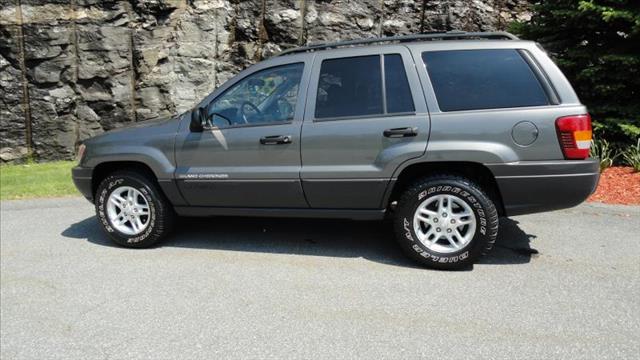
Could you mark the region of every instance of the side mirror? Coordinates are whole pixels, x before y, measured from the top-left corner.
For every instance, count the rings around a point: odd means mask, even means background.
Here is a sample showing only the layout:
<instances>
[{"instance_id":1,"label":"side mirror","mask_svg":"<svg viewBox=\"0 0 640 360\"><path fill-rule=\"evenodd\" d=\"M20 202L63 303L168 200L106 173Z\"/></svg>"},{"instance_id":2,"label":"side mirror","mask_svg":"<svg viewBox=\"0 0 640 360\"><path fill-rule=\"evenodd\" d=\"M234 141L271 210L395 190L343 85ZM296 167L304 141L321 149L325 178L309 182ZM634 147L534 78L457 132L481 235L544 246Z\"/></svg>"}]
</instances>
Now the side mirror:
<instances>
[{"instance_id":1,"label":"side mirror","mask_svg":"<svg viewBox=\"0 0 640 360\"><path fill-rule=\"evenodd\" d=\"M191 132L202 132L206 123L207 118L206 109L201 107L200 107L193 110L191 114L190 129Z\"/></svg>"}]
</instances>

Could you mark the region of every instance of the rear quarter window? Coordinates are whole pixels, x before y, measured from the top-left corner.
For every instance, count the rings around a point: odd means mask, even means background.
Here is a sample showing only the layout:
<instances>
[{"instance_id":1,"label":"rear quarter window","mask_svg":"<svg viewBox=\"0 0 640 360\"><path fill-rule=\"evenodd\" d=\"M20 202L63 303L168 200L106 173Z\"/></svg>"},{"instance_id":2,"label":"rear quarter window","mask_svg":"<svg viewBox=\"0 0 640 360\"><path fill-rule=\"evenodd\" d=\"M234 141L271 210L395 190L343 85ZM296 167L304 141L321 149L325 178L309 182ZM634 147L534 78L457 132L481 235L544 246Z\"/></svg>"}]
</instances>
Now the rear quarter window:
<instances>
[{"instance_id":1,"label":"rear quarter window","mask_svg":"<svg viewBox=\"0 0 640 360\"><path fill-rule=\"evenodd\" d=\"M549 105L548 97L533 71L517 50L513 49L491 49L489 50L460 50L423 52L422 57L433 86L440 110L445 111L451 111L538 106Z\"/></svg>"},{"instance_id":2,"label":"rear quarter window","mask_svg":"<svg viewBox=\"0 0 640 360\"><path fill-rule=\"evenodd\" d=\"M388 113L407 113L414 112L415 110L410 88L401 55L399 54L385 54L384 59L385 87L386 103Z\"/></svg>"}]
</instances>

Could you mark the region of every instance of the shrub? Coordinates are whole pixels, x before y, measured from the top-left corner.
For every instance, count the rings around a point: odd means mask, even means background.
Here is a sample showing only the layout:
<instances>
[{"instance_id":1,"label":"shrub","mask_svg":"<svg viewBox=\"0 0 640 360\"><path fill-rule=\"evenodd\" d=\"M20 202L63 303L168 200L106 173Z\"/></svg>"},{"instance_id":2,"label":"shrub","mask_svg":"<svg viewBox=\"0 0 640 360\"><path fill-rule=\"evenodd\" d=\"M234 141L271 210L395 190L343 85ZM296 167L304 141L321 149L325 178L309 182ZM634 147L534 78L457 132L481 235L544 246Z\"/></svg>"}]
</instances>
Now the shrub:
<instances>
[{"instance_id":1,"label":"shrub","mask_svg":"<svg viewBox=\"0 0 640 360\"><path fill-rule=\"evenodd\" d=\"M553 1L539 1L532 7L533 13L530 21L512 23L509 29L523 38L540 42L550 54L571 82L581 100L588 108L594 120L594 130L597 136L606 140L612 144L632 145L640 135L640 63L640 7L635 0L555 0Z\"/></svg>"},{"instance_id":2,"label":"shrub","mask_svg":"<svg viewBox=\"0 0 640 360\"><path fill-rule=\"evenodd\" d=\"M611 167L616 159L620 154L607 140L603 139L594 139L593 143L590 150L590 156L594 158L598 158L600 163L600 172L602 173L606 168Z\"/></svg>"},{"instance_id":3,"label":"shrub","mask_svg":"<svg viewBox=\"0 0 640 360\"><path fill-rule=\"evenodd\" d=\"M640 171L640 138L638 138L636 145L629 146L622 154L623 160L624 158L625 163L633 167L636 172Z\"/></svg>"}]
</instances>

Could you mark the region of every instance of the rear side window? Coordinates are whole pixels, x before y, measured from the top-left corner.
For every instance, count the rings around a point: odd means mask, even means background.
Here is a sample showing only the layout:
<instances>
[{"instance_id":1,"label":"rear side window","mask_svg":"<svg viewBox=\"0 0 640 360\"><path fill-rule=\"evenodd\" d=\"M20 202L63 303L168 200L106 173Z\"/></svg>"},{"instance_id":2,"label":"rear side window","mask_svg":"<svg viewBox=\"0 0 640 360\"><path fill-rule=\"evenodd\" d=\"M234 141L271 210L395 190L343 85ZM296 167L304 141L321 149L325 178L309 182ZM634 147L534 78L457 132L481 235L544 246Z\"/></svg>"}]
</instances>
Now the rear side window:
<instances>
[{"instance_id":1,"label":"rear side window","mask_svg":"<svg viewBox=\"0 0 640 360\"><path fill-rule=\"evenodd\" d=\"M415 110L407 77L402 59L399 54L389 54L384 56L385 83L387 112L390 113L401 113L414 112Z\"/></svg>"},{"instance_id":2,"label":"rear side window","mask_svg":"<svg viewBox=\"0 0 640 360\"><path fill-rule=\"evenodd\" d=\"M347 117L379 114L383 114L381 66L379 55L367 56L324 60L321 66L315 114L316 118Z\"/></svg>"},{"instance_id":3,"label":"rear side window","mask_svg":"<svg viewBox=\"0 0 640 360\"><path fill-rule=\"evenodd\" d=\"M411 113L415 110L410 88L401 55L397 54L385 54L384 59L384 72L381 65L382 58L378 55L343 58L323 60L321 67L316 102L315 118L319 119L368 116L397 113Z\"/></svg>"},{"instance_id":4,"label":"rear side window","mask_svg":"<svg viewBox=\"0 0 640 360\"><path fill-rule=\"evenodd\" d=\"M439 106L442 111L452 111L481 109L504 108L548 105L549 101L545 92L533 71L517 50L513 49L496 49L494 50L460 50L423 52L422 57L429 75L431 79Z\"/></svg>"}]
</instances>

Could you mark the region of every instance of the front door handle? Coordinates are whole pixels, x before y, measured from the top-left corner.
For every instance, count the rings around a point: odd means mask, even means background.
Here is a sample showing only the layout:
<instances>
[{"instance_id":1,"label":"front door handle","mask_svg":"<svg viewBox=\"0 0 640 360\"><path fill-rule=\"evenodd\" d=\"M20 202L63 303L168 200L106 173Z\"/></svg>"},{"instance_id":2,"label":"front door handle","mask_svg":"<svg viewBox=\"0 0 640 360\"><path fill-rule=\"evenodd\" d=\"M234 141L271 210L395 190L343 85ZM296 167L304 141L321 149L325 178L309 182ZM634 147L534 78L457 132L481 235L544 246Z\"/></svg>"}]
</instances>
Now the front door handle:
<instances>
[{"instance_id":1,"label":"front door handle","mask_svg":"<svg viewBox=\"0 0 640 360\"><path fill-rule=\"evenodd\" d=\"M418 132L418 128L416 127L405 127L403 128L396 128L388 129L384 130L383 135L386 137L393 138L408 137L412 137L417 136Z\"/></svg>"},{"instance_id":2,"label":"front door handle","mask_svg":"<svg viewBox=\"0 0 640 360\"><path fill-rule=\"evenodd\" d=\"M260 144L265 145L270 145L287 144L291 143L292 139L293 138L289 135L276 135L272 136L266 136L261 138L260 140Z\"/></svg>"}]
</instances>

